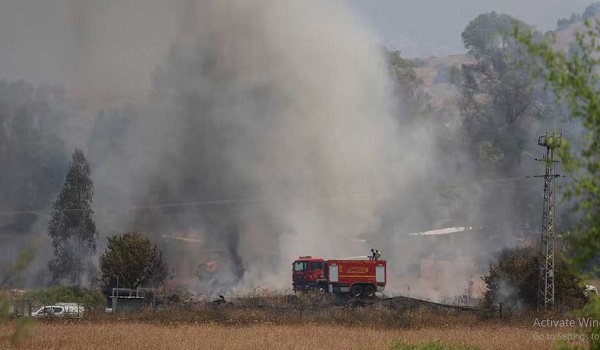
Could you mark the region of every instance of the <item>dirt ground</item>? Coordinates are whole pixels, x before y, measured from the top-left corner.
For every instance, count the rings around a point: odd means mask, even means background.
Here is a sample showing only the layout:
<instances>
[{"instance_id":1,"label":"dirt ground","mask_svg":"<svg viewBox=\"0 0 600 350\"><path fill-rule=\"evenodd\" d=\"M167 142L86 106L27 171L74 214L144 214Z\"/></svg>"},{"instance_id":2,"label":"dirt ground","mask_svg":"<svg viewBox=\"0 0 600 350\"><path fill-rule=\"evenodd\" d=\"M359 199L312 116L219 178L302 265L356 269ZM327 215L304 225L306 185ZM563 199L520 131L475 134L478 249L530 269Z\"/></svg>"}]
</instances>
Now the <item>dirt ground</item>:
<instances>
[{"instance_id":1,"label":"dirt ground","mask_svg":"<svg viewBox=\"0 0 600 350\"><path fill-rule=\"evenodd\" d=\"M348 349L389 349L393 341L411 344L434 341L448 345L465 344L478 346L482 349L549 349L555 347L555 341L548 339L538 340L535 336L536 330L530 327L494 325L471 326L449 325L443 327L411 329L393 329L379 330L370 328L348 327L329 325L261 325L238 326L179 324L170 325L138 323L110 322L97 324L55 323L39 323L35 325L30 336L20 344L19 349L259 349L309 349L313 348ZM0 348L11 348L6 338L12 327L1 326L0 333L3 339L0 343Z\"/></svg>"}]
</instances>

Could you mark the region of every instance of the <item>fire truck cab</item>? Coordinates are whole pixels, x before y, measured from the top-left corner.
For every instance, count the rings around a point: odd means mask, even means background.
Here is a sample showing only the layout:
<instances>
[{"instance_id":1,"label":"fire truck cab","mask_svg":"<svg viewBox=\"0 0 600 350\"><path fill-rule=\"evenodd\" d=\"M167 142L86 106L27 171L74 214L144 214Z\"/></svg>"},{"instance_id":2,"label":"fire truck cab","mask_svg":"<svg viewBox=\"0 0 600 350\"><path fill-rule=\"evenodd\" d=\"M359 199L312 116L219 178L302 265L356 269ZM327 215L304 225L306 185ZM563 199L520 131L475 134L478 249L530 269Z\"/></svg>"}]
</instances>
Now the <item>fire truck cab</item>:
<instances>
[{"instance_id":1,"label":"fire truck cab","mask_svg":"<svg viewBox=\"0 0 600 350\"><path fill-rule=\"evenodd\" d=\"M386 283L386 261L375 258L340 259L332 260L327 260L310 256L302 256L293 262L292 267L292 279L294 291L300 291L315 290L322 294L332 293L338 295L348 293L354 297L365 297L370 298L374 297L376 292L380 292L384 290Z\"/></svg>"},{"instance_id":2,"label":"fire truck cab","mask_svg":"<svg viewBox=\"0 0 600 350\"><path fill-rule=\"evenodd\" d=\"M314 258L311 256L303 256L293 262L293 289L296 291L307 290L315 288L322 294L328 293L328 280L326 277L326 270L327 265L325 260L321 258Z\"/></svg>"}]
</instances>

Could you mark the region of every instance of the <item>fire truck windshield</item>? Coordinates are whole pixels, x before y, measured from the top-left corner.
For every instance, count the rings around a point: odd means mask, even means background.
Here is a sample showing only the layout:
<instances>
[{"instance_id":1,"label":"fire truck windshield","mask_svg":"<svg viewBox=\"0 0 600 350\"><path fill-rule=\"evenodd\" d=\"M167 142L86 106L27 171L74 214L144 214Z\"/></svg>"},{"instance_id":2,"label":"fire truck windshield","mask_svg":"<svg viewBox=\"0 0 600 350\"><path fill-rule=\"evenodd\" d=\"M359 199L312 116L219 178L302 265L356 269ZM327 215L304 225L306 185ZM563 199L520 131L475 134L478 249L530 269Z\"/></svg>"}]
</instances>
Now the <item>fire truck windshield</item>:
<instances>
[{"instance_id":1,"label":"fire truck windshield","mask_svg":"<svg viewBox=\"0 0 600 350\"><path fill-rule=\"evenodd\" d=\"M297 261L293 263L293 268L295 272L300 272L305 271L307 266L307 262L305 261Z\"/></svg>"},{"instance_id":2,"label":"fire truck windshield","mask_svg":"<svg viewBox=\"0 0 600 350\"><path fill-rule=\"evenodd\" d=\"M323 268L323 263L321 262L311 262L310 265L310 270L319 270Z\"/></svg>"}]
</instances>

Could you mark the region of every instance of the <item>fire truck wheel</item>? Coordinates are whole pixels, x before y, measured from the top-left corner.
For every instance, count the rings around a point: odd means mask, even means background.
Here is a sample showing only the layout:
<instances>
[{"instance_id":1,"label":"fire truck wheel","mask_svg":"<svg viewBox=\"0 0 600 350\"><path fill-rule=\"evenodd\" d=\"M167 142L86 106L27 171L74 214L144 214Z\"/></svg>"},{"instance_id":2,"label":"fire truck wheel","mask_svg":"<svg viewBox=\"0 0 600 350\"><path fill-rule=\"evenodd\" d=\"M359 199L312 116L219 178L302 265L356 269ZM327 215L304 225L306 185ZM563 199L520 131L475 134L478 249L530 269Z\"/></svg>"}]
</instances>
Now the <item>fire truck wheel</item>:
<instances>
[{"instance_id":1,"label":"fire truck wheel","mask_svg":"<svg viewBox=\"0 0 600 350\"><path fill-rule=\"evenodd\" d=\"M363 293L363 289L361 285L356 284L354 285L353 285L350 292L353 297L357 298L361 297Z\"/></svg>"},{"instance_id":2,"label":"fire truck wheel","mask_svg":"<svg viewBox=\"0 0 600 350\"><path fill-rule=\"evenodd\" d=\"M364 296L368 298L373 298L375 295L376 290L375 289L372 285L366 285L364 289Z\"/></svg>"},{"instance_id":3,"label":"fire truck wheel","mask_svg":"<svg viewBox=\"0 0 600 350\"><path fill-rule=\"evenodd\" d=\"M319 285L321 286L318 286L317 290L318 294L323 295L327 294L328 292L327 286L323 285Z\"/></svg>"}]
</instances>

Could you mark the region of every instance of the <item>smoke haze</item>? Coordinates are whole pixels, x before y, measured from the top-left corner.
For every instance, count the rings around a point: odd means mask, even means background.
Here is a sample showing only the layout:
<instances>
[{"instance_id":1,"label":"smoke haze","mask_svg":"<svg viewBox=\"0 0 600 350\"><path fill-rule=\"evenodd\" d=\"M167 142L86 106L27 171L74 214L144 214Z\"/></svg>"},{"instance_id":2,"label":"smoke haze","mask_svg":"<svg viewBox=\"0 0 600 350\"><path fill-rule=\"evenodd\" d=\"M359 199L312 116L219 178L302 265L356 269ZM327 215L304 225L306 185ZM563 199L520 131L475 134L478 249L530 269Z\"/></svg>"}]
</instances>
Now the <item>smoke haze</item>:
<instances>
[{"instance_id":1,"label":"smoke haze","mask_svg":"<svg viewBox=\"0 0 600 350\"><path fill-rule=\"evenodd\" d=\"M460 258L444 267L443 277L419 273L437 284L418 287L405 276L415 271L414 262L424 259L436 266L448 256L477 256L477 263L485 269L496 251L512 244L512 225L501 226L502 239L495 241L467 236L448 246L445 241L407 237L406 233L458 224L451 218L459 213L461 224L484 223L494 214L507 222L523 213L513 204L516 194L542 186L474 183L473 168L463 150L440 150L439 140L460 139L461 135L445 121L407 114L398 102L382 48L375 35L341 1L197 0L125 0L113 3L88 0L57 0L51 12L64 24L46 28L60 39L50 60L61 61L59 73L29 71L17 74L24 77L36 76L63 81L77 106L68 124L59 131L69 151L75 146L84 147L91 164L95 190L95 218L101 235L97 247L101 254L108 235L135 229L151 236L165 251L176 280L195 292L200 290L195 272L211 251L224 250L230 262L229 274L236 276L217 288L219 293L235 285L241 275L241 287L257 286L281 289L291 288L290 263L301 254L337 258L368 254L370 248L378 248L389 263L388 279L391 292L403 293L409 283L414 296L440 297L461 294L474 270L473 261ZM464 187L459 201L440 199L440 187L458 182ZM38 19L32 0L25 0L22 5L36 16L22 15L29 23ZM44 238L46 233L40 219L33 230ZM482 202L493 203L493 208L480 207ZM530 212L541 213L536 204Z\"/></svg>"},{"instance_id":2,"label":"smoke haze","mask_svg":"<svg viewBox=\"0 0 600 350\"><path fill-rule=\"evenodd\" d=\"M196 1L183 3L176 39L154 73L151 99L142 109L123 145L129 156L100 162L98 173L110 172L106 179L122 178L124 182L108 181L107 186L118 186L117 193L129 194L117 202L137 201L159 203L237 199L216 209L190 204L177 214L177 219L164 218L173 225L152 221L147 227L161 225L164 230L192 230L205 241L213 240L217 246L225 244L225 240L207 236L239 235L239 249L246 271L244 281L268 287L289 287L289 265L296 256L309 254L330 257L366 254L368 246L357 247L353 240L363 234L375 240L379 224L378 209L413 178L427 168L426 156L402 152L412 144L427 153L427 138L414 129L401 132L395 121L391 95L391 86L377 40L338 2L244 2ZM398 166L411 163L410 172ZM182 257L197 261L196 255Z\"/></svg>"}]
</instances>

